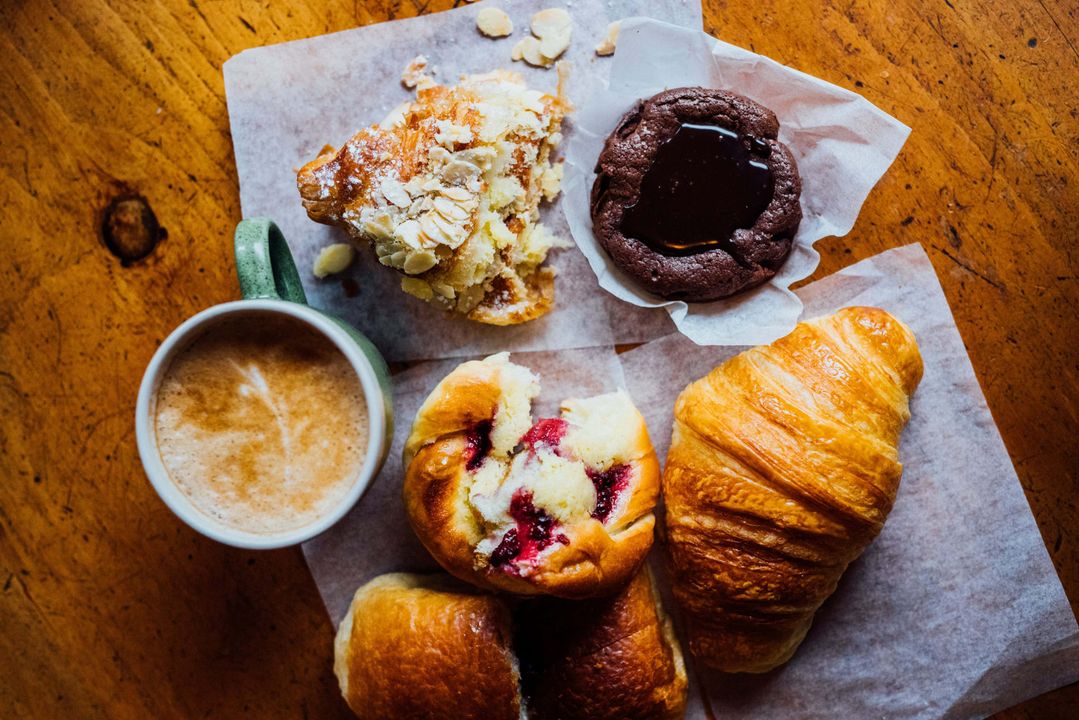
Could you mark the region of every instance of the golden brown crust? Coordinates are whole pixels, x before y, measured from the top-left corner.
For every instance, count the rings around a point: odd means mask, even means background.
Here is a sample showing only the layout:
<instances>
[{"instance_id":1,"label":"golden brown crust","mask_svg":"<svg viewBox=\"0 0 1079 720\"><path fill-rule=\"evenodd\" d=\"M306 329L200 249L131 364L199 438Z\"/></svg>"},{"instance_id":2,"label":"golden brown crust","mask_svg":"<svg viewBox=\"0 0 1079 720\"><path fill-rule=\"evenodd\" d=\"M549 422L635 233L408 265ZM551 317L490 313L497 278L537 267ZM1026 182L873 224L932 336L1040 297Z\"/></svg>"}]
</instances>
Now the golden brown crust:
<instances>
[{"instance_id":1,"label":"golden brown crust","mask_svg":"<svg viewBox=\"0 0 1079 720\"><path fill-rule=\"evenodd\" d=\"M554 282L556 273L553 268L541 267L523 279L511 273L504 273L493 281L494 289L467 315L469 319L487 324L503 326L522 323L543 316L552 309L554 304Z\"/></svg>"},{"instance_id":2,"label":"golden brown crust","mask_svg":"<svg viewBox=\"0 0 1079 720\"><path fill-rule=\"evenodd\" d=\"M547 594L569 598L593 597L617 591L640 566L652 544L655 521L653 511L659 492L659 465L642 417L634 408L633 434L622 439L628 471L628 497L604 523L591 517L561 528L569 544L555 543L528 574L519 575L491 565L488 557L477 551L477 546L489 533L468 500L475 474L466 466L470 451L468 433L482 423L495 421L505 391L504 367L487 361L462 364L437 387L418 412L404 450L405 473L403 495L410 522L419 539L443 567L458 578L486 589L501 590L524 595Z\"/></svg>"},{"instance_id":3,"label":"golden brown crust","mask_svg":"<svg viewBox=\"0 0 1079 720\"><path fill-rule=\"evenodd\" d=\"M684 717L687 681L681 650L647 571L643 568L621 592L614 596L575 603L547 599L524 603L518 617L518 644L529 717L535 720L671 720Z\"/></svg>"},{"instance_id":4,"label":"golden brown crust","mask_svg":"<svg viewBox=\"0 0 1079 720\"><path fill-rule=\"evenodd\" d=\"M387 171L392 169L394 176L404 182L421 172L427 166L429 149L434 143L435 131L432 125L423 121L431 118L452 119L470 127L476 124L475 112L469 114L469 107L477 98L464 91L455 92L445 86L436 86L417 91L419 100L412 109L408 123L388 127L374 126L362 129L337 151L330 145L324 146L317 157L303 166L297 174L297 186L305 209L312 220L325 224L340 224L346 211L355 208Z\"/></svg>"},{"instance_id":5,"label":"golden brown crust","mask_svg":"<svg viewBox=\"0 0 1079 720\"><path fill-rule=\"evenodd\" d=\"M818 608L834 590L844 570L878 534L896 497L901 473L897 447L900 433L909 418L908 399L922 376L922 363L914 336L900 321L878 308L853 307L797 326L787 337L737 355L685 389L676 402L674 430L663 481L674 592L685 614L690 651L705 664L726 671L764 672L789 660L804 637Z\"/></svg>"},{"instance_id":6,"label":"golden brown crust","mask_svg":"<svg viewBox=\"0 0 1079 720\"><path fill-rule=\"evenodd\" d=\"M445 581L432 576L392 574L378 577L356 591L349 612L339 630L335 646L335 669L348 705L361 720L442 720L448 717L481 720L520 720L519 675L511 646L511 621L508 609L496 598L448 588Z\"/></svg>"}]
</instances>

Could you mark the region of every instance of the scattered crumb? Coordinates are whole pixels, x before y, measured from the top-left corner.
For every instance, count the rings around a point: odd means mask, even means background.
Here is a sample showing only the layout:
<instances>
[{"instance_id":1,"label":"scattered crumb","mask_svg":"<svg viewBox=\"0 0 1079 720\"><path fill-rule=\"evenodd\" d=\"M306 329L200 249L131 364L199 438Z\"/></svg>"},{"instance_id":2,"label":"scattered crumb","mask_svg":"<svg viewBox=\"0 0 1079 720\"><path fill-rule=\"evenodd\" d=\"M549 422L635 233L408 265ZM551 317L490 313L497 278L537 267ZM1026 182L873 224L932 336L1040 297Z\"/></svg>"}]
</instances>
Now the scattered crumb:
<instances>
[{"instance_id":1,"label":"scattered crumb","mask_svg":"<svg viewBox=\"0 0 1079 720\"><path fill-rule=\"evenodd\" d=\"M524 60L529 64L538 67L550 67L553 61L543 56L540 51L541 41L532 36L526 36L516 43L513 48L511 56L513 60Z\"/></svg>"},{"instance_id":2,"label":"scattered crumb","mask_svg":"<svg viewBox=\"0 0 1079 720\"><path fill-rule=\"evenodd\" d=\"M353 262L355 252L352 246L345 243L336 243L323 248L319 253L314 263L313 270L315 277L322 279L329 275L342 272Z\"/></svg>"},{"instance_id":3,"label":"scattered crumb","mask_svg":"<svg viewBox=\"0 0 1079 720\"><path fill-rule=\"evenodd\" d=\"M429 79L426 72L428 65L428 59L423 55L418 55L406 66L402 73L401 81L404 86L410 89L414 88L426 79Z\"/></svg>"},{"instance_id":4,"label":"scattered crumb","mask_svg":"<svg viewBox=\"0 0 1079 720\"><path fill-rule=\"evenodd\" d=\"M510 18L503 10L493 7L484 7L478 13L476 17L476 22L478 30L487 37L496 38L504 37L510 35L513 31L513 24Z\"/></svg>"},{"instance_id":5,"label":"scattered crumb","mask_svg":"<svg viewBox=\"0 0 1079 720\"><path fill-rule=\"evenodd\" d=\"M561 8L549 8L538 12L531 17L531 31L540 41L540 51L543 56L551 61L555 60L569 47L572 31L572 18L566 10Z\"/></svg>"},{"instance_id":6,"label":"scattered crumb","mask_svg":"<svg viewBox=\"0 0 1079 720\"><path fill-rule=\"evenodd\" d=\"M514 45L511 56L514 61L523 60L529 64L538 67L548 68L555 64L555 60L565 52L569 45L572 33L572 18L566 10L559 8L550 8L537 12L532 16L530 24L532 35L524 38Z\"/></svg>"},{"instance_id":7,"label":"scattered crumb","mask_svg":"<svg viewBox=\"0 0 1079 720\"><path fill-rule=\"evenodd\" d=\"M614 21L608 25L605 38L595 47L595 53L600 56L609 56L614 54L620 29L620 21Z\"/></svg>"}]
</instances>

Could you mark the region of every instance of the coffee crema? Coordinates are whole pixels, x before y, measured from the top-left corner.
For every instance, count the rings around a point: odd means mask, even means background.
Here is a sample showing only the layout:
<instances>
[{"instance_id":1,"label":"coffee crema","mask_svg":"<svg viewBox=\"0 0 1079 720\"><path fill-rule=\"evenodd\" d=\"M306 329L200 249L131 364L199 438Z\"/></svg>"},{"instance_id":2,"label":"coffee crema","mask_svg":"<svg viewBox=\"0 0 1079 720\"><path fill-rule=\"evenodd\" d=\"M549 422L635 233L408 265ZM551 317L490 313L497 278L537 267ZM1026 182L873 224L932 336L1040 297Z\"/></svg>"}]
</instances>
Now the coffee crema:
<instances>
[{"instance_id":1,"label":"coffee crema","mask_svg":"<svg viewBox=\"0 0 1079 720\"><path fill-rule=\"evenodd\" d=\"M356 481L364 463L369 434L366 399L357 373L340 349L328 338L297 320L274 314L253 313L223 320L213 325L174 357L158 388L153 418L159 455L170 478L198 510L229 527L250 533L273 534L299 529L315 522L338 505Z\"/></svg>"}]
</instances>

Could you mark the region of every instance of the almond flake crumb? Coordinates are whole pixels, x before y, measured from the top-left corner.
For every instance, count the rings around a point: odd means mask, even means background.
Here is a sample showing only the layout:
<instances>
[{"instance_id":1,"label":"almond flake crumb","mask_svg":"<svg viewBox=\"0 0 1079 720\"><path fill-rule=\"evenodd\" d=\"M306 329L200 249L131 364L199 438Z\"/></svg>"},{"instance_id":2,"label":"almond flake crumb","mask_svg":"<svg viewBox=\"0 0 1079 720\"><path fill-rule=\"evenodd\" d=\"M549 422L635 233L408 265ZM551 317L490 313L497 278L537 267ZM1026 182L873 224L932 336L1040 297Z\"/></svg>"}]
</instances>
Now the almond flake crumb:
<instances>
[{"instance_id":1,"label":"almond flake crumb","mask_svg":"<svg viewBox=\"0 0 1079 720\"><path fill-rule=\"evenodd\" d=\"M319 253L314 263L313 274L320 279L344 271L352 262L354 258L354 250L351 245L344 243L338 243L324 247Z\"/></svg>"},{"instance_id":2,"label":"almond flake crumb","mask_svg":"<svg viewBox=\"0 0 1079 720\"><path fill-rule=\"evenodd\" d=\"M530 26L532 35L521 40L514 46L511 56L513 60L523 60L529 64L537 67L550 68L569 46L571 38L573 22L568 12L561 8L549 8L536 13L531 17Z\"/></svg>"},{"instance_id":3,"label":"almond flake crumb","mask_svg":"<svg viewBox=\"0 0 1079 720\"><path fill-rule=\"evenodd\" d=\"M595 53L599 56L609 56L614 54L620 29L620 21L614 21L608 25L605 38L595 47Z\"/></svg>"},{"instance_id":4,"label":"almond flake crumb","mask_svg":"<svg viewBox=\"0 0 1079 720\"><path fill-rule=\"evenodd\" d=\"M513 24L510 18L503 10L493 7L483 7L476 16L476 22L478 30L487 37L496 38L504 37L510 35L513 31Z\"/></svg>"},{"instance_id":5,"label":"almond flake crumb","mask_svg":"<svg viewBox=\"0 0 1079 720\"><path fill-rule=\"evenodd\" d=\"M550 67L553 61L543 56L540 50L541 44L540 40L532 36L528 36L521 39L513 48L511 57L515 60L523 60L529 64L538 67Z\"/></svg>"},{"instance_id":6,"label":"almond flake crumb","mask_svg":"<svg viewBox=\"0 0 1079 720\"><path fill-rule=\"evenodd\" d=\"M428 59L423 55L418 55L407 65L402 73L401 81L404 86L410 89L415 88L422 82L429 79L426 72L428 65Z\"/></svg>"},{"instance_id":7,"label":"almond flake crumb","mask_svg":"<svg viewBox=\"0 0 1079 720\"><path fill-rule=\"evenodd\" d=\"M540 53L550 61L557 59L568 47L570 42L573 24L572 19L568 12L561 8L549 8L535 13L531 19L531 33L540 40Z\"/></svg>"}]
</instances>

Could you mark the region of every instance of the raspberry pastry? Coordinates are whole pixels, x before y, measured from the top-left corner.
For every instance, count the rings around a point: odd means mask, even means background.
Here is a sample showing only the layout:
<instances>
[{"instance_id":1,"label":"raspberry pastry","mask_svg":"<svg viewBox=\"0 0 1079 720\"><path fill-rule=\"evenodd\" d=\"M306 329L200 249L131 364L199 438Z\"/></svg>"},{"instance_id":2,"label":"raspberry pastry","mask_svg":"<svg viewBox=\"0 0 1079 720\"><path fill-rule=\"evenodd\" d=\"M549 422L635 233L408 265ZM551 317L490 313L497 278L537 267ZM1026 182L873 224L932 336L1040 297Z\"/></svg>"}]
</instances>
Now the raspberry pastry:
<instances>
[{"instance_id":1,"label":"raspberry pastry","mask_svg":"<svg viewBox=\"0 0 1079 720\"><path fill-rule=\"evenodd\" d=\"M576 599L608 594L626 583L642 562L652 543L659 474L658 463L642 417L624 391L563 402L560 417L531 421L531 401L539 393L538 379L526 368L512 364L505 353L460 365L437 386L418 412L405 448L404 498L412 527L432 555L451 573L478 586L524 594L546 594Z\"/></svg>"},{"instance_id":2,"label":"raspberry pastry","mask_svg":"<svg viewBox=\"0 0 1079 720\"><path fill-rule=\"evenodd\" d=\"M381 123L362 130L336 151L330 146L298 172L298 188L309 217L317 222L342 226L356 242L373 247L380 263L401 272L403 291L483 323L499 325L515 324L542 316L554 303L554 271L542 266L550 249L569 245L549 232L538 219L540 200L552 201L558 193L563 167L549 156L561 140L560 125L568 106L560 97L529 89L515 72L498 71L467 77L453 87L421 82L416 100L397 109Z\"/></svg>"}]
</instances>

